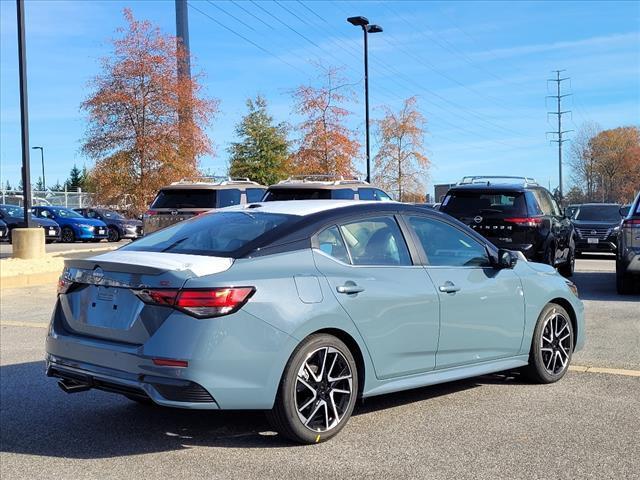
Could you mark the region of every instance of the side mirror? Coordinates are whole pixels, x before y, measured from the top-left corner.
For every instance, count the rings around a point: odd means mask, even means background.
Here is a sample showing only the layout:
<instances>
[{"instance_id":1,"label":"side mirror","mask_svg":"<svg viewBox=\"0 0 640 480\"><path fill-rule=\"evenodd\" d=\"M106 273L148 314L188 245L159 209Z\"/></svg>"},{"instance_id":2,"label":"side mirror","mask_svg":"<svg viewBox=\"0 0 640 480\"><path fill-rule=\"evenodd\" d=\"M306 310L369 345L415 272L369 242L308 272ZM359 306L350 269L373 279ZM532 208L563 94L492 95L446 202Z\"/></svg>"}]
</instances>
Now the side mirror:
<instances>
[{"instance_id":1,"label":"side mirror","mask_svg":"<svg viewBox=\"0 0 640 480\"><path fill-rule=\"evenodd\" d=\"M498 254L498 268L504 268L513 269L517 262L518 258L516 254L509 250L503 249L499 249Z\"/></svg>"},{"instance_id":2,"label":"side mirror","mask_svg":"<svg viewBox=\"0 0 640 480\"><path fill-rule=\"evenodd\" d=\"M630 210L630 207L626 206L622 206L624 207L620 207L619 212L622 218L626 218Z\"/></svg>"}]
</instances>

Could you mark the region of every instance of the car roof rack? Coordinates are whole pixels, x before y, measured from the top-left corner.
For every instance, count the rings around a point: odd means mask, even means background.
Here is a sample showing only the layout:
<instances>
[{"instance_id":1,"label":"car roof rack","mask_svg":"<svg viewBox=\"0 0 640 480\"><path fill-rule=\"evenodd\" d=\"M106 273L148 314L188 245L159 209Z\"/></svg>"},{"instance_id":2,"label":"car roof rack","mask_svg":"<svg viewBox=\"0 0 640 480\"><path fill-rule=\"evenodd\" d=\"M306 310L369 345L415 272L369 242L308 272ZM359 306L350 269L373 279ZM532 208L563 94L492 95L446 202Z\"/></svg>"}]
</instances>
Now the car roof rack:
<instances>
[{"instance_id":1,"label":"car roof rack","mask_svg":"<svg viewBox=\"0 0 640 480\"><path fill-rule=\"evenodd\" d=\"M358 184L367 184L367 182L360 179L356 176L330 175L314 174L312 175L297 175L291 176L277 183L280 184L296 184L319 183L326 185Z\"/></svg>"},{"instance_id":2,"label":"car roof rack","mask_svg":"<svg viewBox=\"0 0 640 480\"><path fill-rule=\"evenodd\" d=\"M456 184L459 185L482 184L490 185L494 184L517 183L521 183L525 186L539 186L538 182L532 177L513 176L495 175L490 175L486 176L465 176Z\"/></svg>"},{"instance_id":3,"label":"car roof rack","mask_svg":"<svg viewBox=\"0 0 640 480\"><path fill-rule=\"evenodd\" d=\"M256 182L252 181L248 178L244 177L211 176L210 176L196 176L192 177L186 177L176 182L172 182L171 185L205 184L218 185L245 184L260 185Z\"/></svg>"}]
</instances>

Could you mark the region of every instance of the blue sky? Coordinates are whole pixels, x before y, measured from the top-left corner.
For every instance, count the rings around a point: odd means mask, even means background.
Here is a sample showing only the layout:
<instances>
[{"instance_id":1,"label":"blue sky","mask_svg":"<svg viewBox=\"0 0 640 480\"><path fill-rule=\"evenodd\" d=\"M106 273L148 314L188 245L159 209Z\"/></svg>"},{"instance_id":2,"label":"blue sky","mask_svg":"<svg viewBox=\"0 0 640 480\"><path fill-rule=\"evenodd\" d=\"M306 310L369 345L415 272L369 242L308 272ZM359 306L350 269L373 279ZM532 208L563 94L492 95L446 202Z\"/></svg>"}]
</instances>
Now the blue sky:
<instances>
[{"instance_id":1,"label":"blue sky","mask_svg":"<svg viewBox=\"0 0 640 480\"><path fill-rule=\"evenodd\" d=\"M348 15L362 15L383 26L385 32L370 36L370 87L373 118L380 115L382 104L397 108L403 99L416 94L428 122L427 147L432 163L429 183L452 182L467 174L504 174L533 176L546 185L557 186L557 148L544 134L556 127L546 112L554 108L552 102L545 106L545 96L553 93L546 80L554 69L565 69L572 82L563 84L570 96L564 105L574 113L566 118L567 129L577 129L585 121L596 121L604 128L640 123L640 2L366 2L346 1L212 2L191 0L189 11L191 49L197 69L204 71L207 94L221 100L221 111L208 130L217 150L216 156L202 159L202 166L221 175L226 169L228 143L234 140L234 126L245 111L245 98L260 93L269 100L274 118L295 123L288 92L299 84L314 81L314 62L344 67L344 76L353 82L361 103L348 106L354 114L350 124L364 137L364 116L361 32L344 21ZM99 58L109 52L109 40L117 27L123 25L122 9L130 6L137 18L151 20L168 33L175 34L174 1L28 1L26 8L31 145L44 145L48 184L64 180L73 164L92 166L78 151L86 123L78 106L88 94L87 83L99 70ZM15 1L0 0L0 179L16 185L20 174L20 142ZM39 175L39 152L32 152L33 180ZM221 26L222 24L263 48L269 54Z\"/></svg>"}]
</instances>

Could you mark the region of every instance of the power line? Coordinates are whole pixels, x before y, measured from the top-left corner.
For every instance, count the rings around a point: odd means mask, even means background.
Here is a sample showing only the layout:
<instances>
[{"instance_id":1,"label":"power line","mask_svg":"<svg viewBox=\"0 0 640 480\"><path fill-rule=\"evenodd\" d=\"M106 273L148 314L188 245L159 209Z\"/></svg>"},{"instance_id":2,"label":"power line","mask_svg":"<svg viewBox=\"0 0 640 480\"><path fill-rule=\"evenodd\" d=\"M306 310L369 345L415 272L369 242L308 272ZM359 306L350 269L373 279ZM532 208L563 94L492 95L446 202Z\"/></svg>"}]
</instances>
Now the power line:
<instances>
[{"instance_id":1,"label":"power line","mask_svg":"<svg viewBox=\"0 0 640 480\"><path fill-rule=\"evenodd\" d=\"M207 0L207 2L215 8L216 8L224 13L251 30L255 32L256 30L251 26L236 16L230 13L212 1L211 0Z\"/></svg>"},{"instance_id":2,"label":"power line","mask_svg":"<svg viewBox=\"0 0 640 480\"><path fill-rule=\"evenodd\" d=\"M547 82L555 82L557 89L557 95L547 96L547 98L555 98L557 102L557 111L547 113L551 115L557 115L558 131L547 132L547 134L557 135L557 139L553 139L550 141L558 144L558 155L559 177L559 191L560 201L563 197L562 157L562 144L569 139L563 139L563 134L571 132L572 130L562 131L562 117L566 114L571 113L571 111L562 111L561 104L562 98L572 95L571 93L561 94L561 83L570 79L569 77L560 78L560 73L566 70L555 70L556 78L548 79Z\"/></svg>"},{"instance_id":3,"label":"power line","mask_svg":"<svg viewBox=\"0 0 640 480\"><path fill-rule=\"evenodd\" d=\"M237 7L242 10L246 13L259 21L263 24L271 29L272 29L276 28L274 27L268 23L263 21L262 19L255 15L251 12L243 7L240 3L234 0L231 0L231 4L232 3Z\"/></svg>"}]
</instances>

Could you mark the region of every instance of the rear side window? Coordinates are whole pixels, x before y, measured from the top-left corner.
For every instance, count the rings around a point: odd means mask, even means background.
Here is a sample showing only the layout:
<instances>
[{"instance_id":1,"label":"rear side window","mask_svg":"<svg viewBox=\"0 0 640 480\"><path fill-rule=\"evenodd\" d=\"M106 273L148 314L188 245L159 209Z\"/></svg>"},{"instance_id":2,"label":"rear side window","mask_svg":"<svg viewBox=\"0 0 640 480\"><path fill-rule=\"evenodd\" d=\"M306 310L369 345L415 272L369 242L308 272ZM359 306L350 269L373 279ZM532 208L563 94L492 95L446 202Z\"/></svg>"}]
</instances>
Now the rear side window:
<instances>
[{"instance_id":1,"label":"rear side window","mask_svg":"<svg viewBox=\"0 0 640 480\"><path fill-rule=\"evenodd\" d=\"M167 189L160 191L151 206L151 209L168 208L172 209L189 208L216 208L216 191L207 189Z\"/></svg>"},{"instance_id":2,"label":"rear side window","mask_svg":"<svg viewBox=\"0 0 640 480\"><path fill-rule=\"evenodd\" d=\"M241 202L241 193L239 189L223 189L217 191L217 207L222 208L235 205L239 205Z\"/></svg>"},{"instance_id":3,"label":"rear side window","mask_svg":"<svg viewBox=\"0 0 640 480\"><path fill-rule=\"evenodd\" d=\"M301 200L316 200L318 199L322 200L331 199L331 191L327 189L299 188L300 189L292 188L270 188L266 194L263 201L278 201Z\"/></svg>"},{"instance_id":4,"label":"rear side window","mask_svg":"<svg viewBox=\"0 0 640 480\"><path fill-rule=\"evenodd\" d=\"M395 219L390 217L380 217L367 219L345 224L340 227L353 263L355 265L386 266L402 266L411 265L411 261L407 246Z\"/></svg>"},{"instance_id":5,"label":"rear side window","mask_svg":"<svg viewBox=\"0 0 640 480\"><path fill-rule=\"evenodd\" d=\"M264 196L265 190L266 189L256 188L247 188L245 191L246 195L247 203L254 203L261 202Z\"/></svg>"},{"instance_id":6,"label":"rear side window","mask_svg":"<svg viewBox=\"0 0 640 480\"><path fill-rule=\"evenodd\" d=\"M390 201L392 200L386 193L381 190L372 188L359 188L359 199L366 201Z\"/></svg>"},{"instance_id":7,"label":"rear side window","mask_svg":"<svg viewBox=\"0 0 640 480\"><path fill-rule=\"evenodd\" d=\"M468 235L454 227L443 222L423 217L409 217L409 224L414 230L426 254L429 266L468 267L483 267L491 265L484 246Z\"/></svg>"},{"instance_id":8,"label":"rear side window","mask_svg":"<svg viewBox=\"0 0 640 480\"><path fill-rule=\"evenodd\" d=\"M355 196L355 194L354 190L350 189L336 189L332 191L332 199L353 200Z\"/></svg>"},{"instance_id":9,"label":"rear side window","mask_svg":"<svg viewBox=\"0 0 640 480\"><path fill-rule=\"evenodd\" d=\"M326 254L343 262L344 263L350 263L346 247L337 226L332 226L322 231L318 236L319 249Z\"/></svg>"},{"instance_id":10,"label":"rear side window","mask_svg":"<svg viewBox=\"0 0 640 480\"><path fill-rule=\"evenodd\" d=\"M479 215L486 217L497 216L527 216L527 210L525 196L522 192L472 192L461 191L449 193L440 207L440 210L450 215L458 217L465 217Z\"/></svg>"},{"instance_id":11,"label":"rear side window","mask_svg":"<svg viewBox=\"0 0 640 480\"><path fill-rule=\"evenodd\" d=\"M221 211L202 215L155 232L122 248L125 250L178 253L187 254L220 256L231 256L236 251L244 247L248 244L289 221L295 221L298 217L290 215L262 213L256 212L228 212Z\"/></svg>"}]
</instances>

